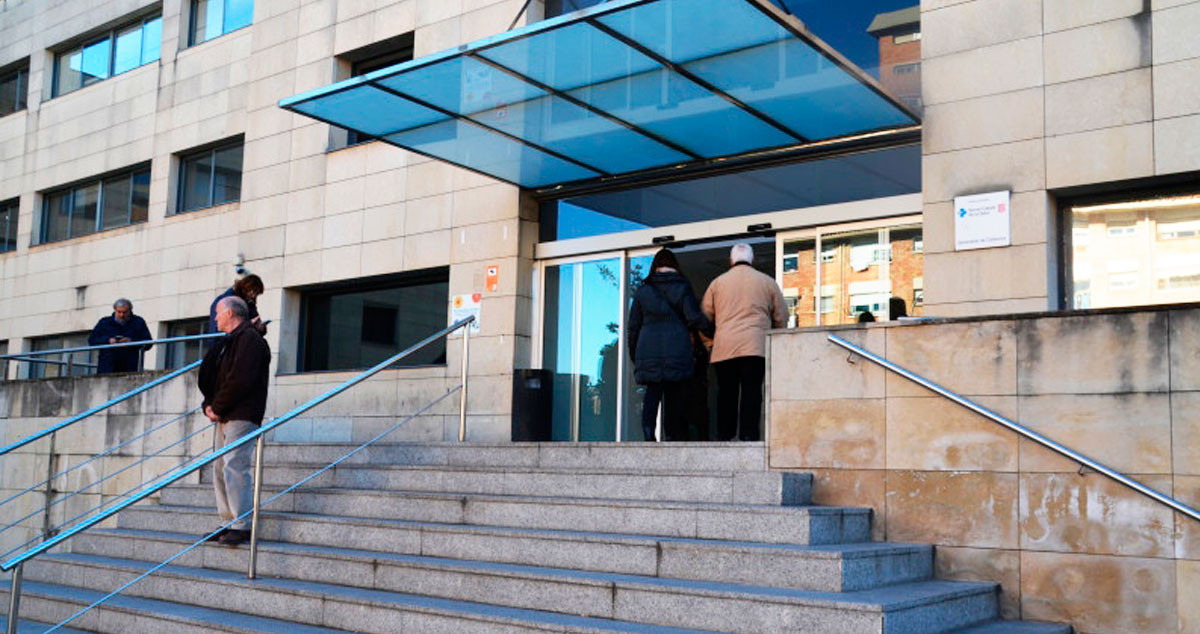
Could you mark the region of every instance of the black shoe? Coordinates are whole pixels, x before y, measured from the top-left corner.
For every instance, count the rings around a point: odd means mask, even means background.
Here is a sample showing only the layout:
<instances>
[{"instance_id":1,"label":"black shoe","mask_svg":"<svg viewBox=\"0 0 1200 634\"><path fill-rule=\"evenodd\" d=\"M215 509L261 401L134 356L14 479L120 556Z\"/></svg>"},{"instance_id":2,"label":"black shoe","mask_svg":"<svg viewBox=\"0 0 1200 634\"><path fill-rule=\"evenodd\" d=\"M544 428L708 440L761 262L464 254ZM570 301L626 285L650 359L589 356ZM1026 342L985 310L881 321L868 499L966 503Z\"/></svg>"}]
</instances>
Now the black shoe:
<instances>
[{"instance_id":1,"label":"black shoe","mask_svg":"<svg viewBox=\"0 0 1200 634\"><path fill-rule=\"evenodd\" d=\"M250 540L250 530L228 529L218 540L220 544L230 546L236 546L244 543Z\"/></svg>"},{"instance_id":2,"label":"black shoe","mask_svg":"<svg viewBox=\"0 0 1200 634\"><path fill-rule=\"evenodd\" d=\"M227 528L222 528L213 533L211 533L206 537L205 542L218 542L220 539L229 529Z\"/></svg>"}]
</instances>

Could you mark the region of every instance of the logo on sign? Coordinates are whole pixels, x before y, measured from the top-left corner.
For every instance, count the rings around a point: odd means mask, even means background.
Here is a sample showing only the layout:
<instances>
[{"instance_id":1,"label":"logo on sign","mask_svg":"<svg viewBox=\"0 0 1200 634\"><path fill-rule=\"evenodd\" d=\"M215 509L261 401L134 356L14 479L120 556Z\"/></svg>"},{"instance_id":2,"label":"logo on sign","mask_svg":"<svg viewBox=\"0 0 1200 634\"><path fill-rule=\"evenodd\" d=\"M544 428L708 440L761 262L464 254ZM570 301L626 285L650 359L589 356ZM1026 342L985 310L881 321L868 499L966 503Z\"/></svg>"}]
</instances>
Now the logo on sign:
<instances>
[{"instance_id":1,"label":"logo on sign","mask_svg":"<svg viewBox=\"0 0 1200 634\"><path fill-rule=\"evenodd\" d=\"M959 218L965 217L967 213L965 208L960 208L958 214Z\"/></svg>"},{"instance_id":2,"label":"logo on sign","mask_svg":"<svg viewBox=\"0 0 1200 634\"><path fill-rule=\"evenodd\" d=\"M1006 204L1002 203L1001 202L998 206L998 213L1005 213L1006 211Z\"/></svg>"}]
</instances>

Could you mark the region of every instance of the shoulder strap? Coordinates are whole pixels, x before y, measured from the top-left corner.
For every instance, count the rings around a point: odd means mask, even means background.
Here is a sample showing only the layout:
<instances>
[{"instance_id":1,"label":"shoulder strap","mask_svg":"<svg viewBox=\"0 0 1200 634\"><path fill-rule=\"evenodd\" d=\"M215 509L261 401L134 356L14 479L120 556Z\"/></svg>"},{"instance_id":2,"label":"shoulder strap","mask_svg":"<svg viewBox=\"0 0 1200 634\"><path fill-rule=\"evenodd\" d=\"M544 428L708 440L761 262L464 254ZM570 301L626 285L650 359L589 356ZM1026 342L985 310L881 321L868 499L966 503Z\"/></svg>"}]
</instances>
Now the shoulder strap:
<instances>
[{"instance_id":1,"label":"shoulder strap","mask_svg":"<svg viewBox=\"0 0 1200 634\"><path fill-rule=\"evenodd\" d=\"M679 307L674 304L651 283L647 282L644 285L648 287L673 310L684 326L688 327L688 321Z\"/></svg>"}]
</instances>

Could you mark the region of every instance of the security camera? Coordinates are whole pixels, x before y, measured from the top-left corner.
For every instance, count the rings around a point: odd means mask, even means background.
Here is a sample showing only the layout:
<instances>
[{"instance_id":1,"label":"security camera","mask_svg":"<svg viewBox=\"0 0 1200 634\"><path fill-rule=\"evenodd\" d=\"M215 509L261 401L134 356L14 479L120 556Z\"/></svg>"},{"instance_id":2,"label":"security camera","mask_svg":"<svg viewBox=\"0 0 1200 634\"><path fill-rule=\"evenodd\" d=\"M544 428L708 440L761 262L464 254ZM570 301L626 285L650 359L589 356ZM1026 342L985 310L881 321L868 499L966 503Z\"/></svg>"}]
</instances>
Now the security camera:
<instances>
[{"instance_id":1,"label":"security camera","mask_svg":"<svg viewBox=\"0 0 1200 634\"><path fill-rule=\"evenodd\" d=\"M246 273L245 267L241 264L235 264L235 273L240 276Z\"/></svg>"}]
</instances>

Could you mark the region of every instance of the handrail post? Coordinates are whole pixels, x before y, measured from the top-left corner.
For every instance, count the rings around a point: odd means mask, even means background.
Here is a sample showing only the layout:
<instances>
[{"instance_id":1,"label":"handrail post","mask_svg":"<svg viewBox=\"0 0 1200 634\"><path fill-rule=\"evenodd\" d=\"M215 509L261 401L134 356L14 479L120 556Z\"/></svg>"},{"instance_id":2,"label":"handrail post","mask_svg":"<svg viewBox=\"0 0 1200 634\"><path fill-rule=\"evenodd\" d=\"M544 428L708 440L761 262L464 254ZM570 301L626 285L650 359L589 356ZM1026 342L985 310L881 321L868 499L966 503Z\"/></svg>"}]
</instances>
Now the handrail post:
<instances>
[{"instance_id":1,"label":"handrail post","mask_svg":"<svg viewBox=\"0 0 1200 634\"><path fill-rule=\"evenodd\" d=\"M66 376L73 376L73 359L74 353L68 353L67 355Z\"/></svg>"},{"instance_id":2,"label":"handrail post","mask_svg":"<svg viewBox=\"0 0 1200 634\"><path fill-rule=\"evenodd\" d=\"M49 448L47 458L47 475L44 493L44 501L42 531L43 541L52 538L54 533L50 519L50 514L54 492L53 483L55 473L54 468L54 456L56 449L56 433L51 433L49 440Z\"/></svg>"},{"instance_id":3,"label":"handrail post","mask_svg":"<svg viewBox=\"0 0 1200 634\"><path fill-rule=\"evenodd\" d=\"M16 634L18 628L19 614L19 607L21 595L21 588L23 576L23 563L17 565L13 570L8 614L7 621L6 634Z\"/></svg>"},{"instance_id":4,"label":"handrail post","mask_svg":"<svg viewBox=\"0 0 1200 634\"><path fill-rule=\"evenodd\" d=\"M256 578L256 571L261 499L264 444L264 434L257 436L254 475L253 508L252 512L249 549L250 553L247 578L252 580Z\"/></svg>"},{"instance_id":5,"label":"handrail post","mask_svg":"<svg viewBox=\"0 0 1200 634\"><path fill-rule=\"evenodd\" d=\"M466 431L466 417L468 393L469 340L471 328L474 322L462 326L463 336L460 394L459 432L458 439L460 443L465 441Z\"/></svg>"}]
</instances>

